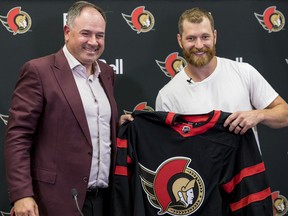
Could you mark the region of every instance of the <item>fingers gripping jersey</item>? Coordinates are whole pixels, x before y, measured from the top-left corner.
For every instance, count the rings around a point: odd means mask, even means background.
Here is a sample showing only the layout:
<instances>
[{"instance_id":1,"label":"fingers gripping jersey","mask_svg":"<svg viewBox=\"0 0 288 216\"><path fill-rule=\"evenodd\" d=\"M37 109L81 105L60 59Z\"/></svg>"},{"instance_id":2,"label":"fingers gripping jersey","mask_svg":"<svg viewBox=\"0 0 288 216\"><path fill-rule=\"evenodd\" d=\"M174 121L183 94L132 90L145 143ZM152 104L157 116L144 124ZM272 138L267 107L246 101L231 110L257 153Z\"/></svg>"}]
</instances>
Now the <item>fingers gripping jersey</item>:
<instances>
[{"instance_id":1,"label":"fingers gripping jersey","mask_svg":"<svg viewBox=\"0 0 288 216\"><path fill-rule=\"evenodd\" d=\"M207 114L199 115L182 115L166 112L156 112L134 111L134 121L124 123L120 128L117 140L117 159L112 187L113 193L113 211L115 216L143 216L166 215L180 216L184 215L219 216L268 216L272 215L272 208L271 191L266 179L265 168L252 130L248 130L244 135L237 135L228 131L223 124L229 113L218 111L213 111Z\"/></svg>"}]
</instances>

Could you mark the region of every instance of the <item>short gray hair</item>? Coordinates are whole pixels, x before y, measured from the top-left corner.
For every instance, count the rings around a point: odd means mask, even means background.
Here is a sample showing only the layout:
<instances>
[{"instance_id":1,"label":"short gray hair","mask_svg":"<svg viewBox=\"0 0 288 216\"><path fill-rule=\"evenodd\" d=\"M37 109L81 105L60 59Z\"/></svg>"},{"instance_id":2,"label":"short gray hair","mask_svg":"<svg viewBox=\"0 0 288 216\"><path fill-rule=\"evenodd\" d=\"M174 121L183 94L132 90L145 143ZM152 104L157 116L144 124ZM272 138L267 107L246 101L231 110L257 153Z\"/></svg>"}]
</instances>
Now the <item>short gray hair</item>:
<instances>
[{"instance_id":1,"label":"short gray hair","mask_svg":"<svg viewBox=\"0 0 288 216\"><path fill-rule=\"evenodd\" d=\"M96 5L86 1L78 1L74 3L73 3L71 7L69 9L67 15L67 19L66 24L70 27L74 26L73 25L73 23L76 17L80 15L82 10L87 7L90 7L95 9L101 14L105 21L106 22L107 22L105 13L104 12L100 7L96 6Z\"/></svg>"}]
</instances>

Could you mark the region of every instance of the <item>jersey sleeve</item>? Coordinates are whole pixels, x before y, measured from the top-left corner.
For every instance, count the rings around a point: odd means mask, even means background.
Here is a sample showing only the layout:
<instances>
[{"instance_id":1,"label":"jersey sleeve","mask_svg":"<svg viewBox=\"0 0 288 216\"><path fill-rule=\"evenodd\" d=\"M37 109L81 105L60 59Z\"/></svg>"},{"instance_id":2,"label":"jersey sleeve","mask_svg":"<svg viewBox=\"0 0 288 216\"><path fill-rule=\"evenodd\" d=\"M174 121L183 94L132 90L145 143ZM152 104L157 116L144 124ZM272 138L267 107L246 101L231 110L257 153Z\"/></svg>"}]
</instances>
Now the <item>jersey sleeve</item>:
<instances>
[{"instance_id":1,"label":"jersey sleeve","mask_svg":"<svg viewBox=\"0 0 288 216\"><path fill-rule=\"evenodd\" d=\"M119 129L117 140L116 145L117 143L116 163L113 175L112 182L112 211L114 216L130 216L131 214L130 208L131 198L131 192L130 188L129 177L131 170L129 169L129 165L132 164L132 160L128 154L128 139L127 141L128 132L129 126L128 128L129 123L124 123Z\"/></svg>"},{"instance_id":2,"label":"jersey sleeve","mask_svg":"<svg viewBox=\"0 0 288 216\"><path fill-rule=\"evenodd\" d=\"M229 215L234 216L246 215L253 216L273 216L271 192L265 171L265 166L261 156L252 130L250 130L244 135L239 135L239 144L230 161L227 161L227 168L225 173L228 175L232 174L221 186L224 191L224 196L227 197L227 201L230 208L229 211Z\"/></svg>"},{"instance_id":3,"label":"jersey sleeve","mask_svg":"<svg viewBox=\"0 0 288 216\"><path fill-rule=\"evenodd\" d=\"M133 215L142 216L146 215L142 193L142 190L139 190L141 184L139 176L139 172L140 172L138 164L136 149L135 145L137 144L136 140L137 132L134 122L136 119L121 126L117 137L117 144L116 165L114 170L114 174L112 182L112 208L113 216L131 216Z\"/></svg>"}]
</instances>

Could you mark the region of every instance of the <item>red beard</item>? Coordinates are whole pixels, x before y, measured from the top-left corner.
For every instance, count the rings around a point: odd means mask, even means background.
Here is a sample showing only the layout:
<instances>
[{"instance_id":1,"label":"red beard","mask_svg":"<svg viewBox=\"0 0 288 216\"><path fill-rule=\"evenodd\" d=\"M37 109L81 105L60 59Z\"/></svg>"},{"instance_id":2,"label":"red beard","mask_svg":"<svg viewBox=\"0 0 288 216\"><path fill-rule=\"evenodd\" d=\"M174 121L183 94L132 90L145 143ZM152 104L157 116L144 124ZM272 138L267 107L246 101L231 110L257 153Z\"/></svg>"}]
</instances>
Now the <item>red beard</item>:
<instances>
[{"instance_id":1,"label":"red beard","mask_svg":"<svg viewBox=\"0 0 288 216\"><path fill-rule=\"evenodd\" d=\"M215 44L211 49L207 48L197 49L198 48L193 48L188 51L187 52L184 48L183 50L182 48L183 54L187 62L192 65L199 68L204 66L207 65L216 54L216 49ZM205 54L200 56L196 55L197 52L204 52Z\"/></svg>"}]
</instances>

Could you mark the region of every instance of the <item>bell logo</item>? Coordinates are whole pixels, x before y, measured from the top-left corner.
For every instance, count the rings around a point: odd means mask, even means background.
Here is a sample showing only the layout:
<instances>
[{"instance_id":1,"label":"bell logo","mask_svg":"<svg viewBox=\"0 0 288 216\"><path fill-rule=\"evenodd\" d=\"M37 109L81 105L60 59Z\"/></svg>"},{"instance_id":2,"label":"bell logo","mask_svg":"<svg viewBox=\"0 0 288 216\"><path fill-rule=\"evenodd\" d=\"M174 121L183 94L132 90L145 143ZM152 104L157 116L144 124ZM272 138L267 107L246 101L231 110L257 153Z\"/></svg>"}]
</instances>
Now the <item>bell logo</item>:
<instances>
[{"instance_id":1,"label":"bell logo","mask_svg":"<svg viewBox=\"0 0 288 216\"><path fill-rule=\"evenodd\" d=\"M63 26L65 26L67 21L67 13L63 13Z\"/></svg>"},{"instance_id":2,"label":"bell logo","mask_svg":"<svg viewBox=\"0 0 288 216\"><path fill-rule=\"evenodd\" d=\"M243 57L236 57L236 61L239 62L243 62Z\"/></svg>"},{"instance_id":3,"label":"bell logo","mask_svg":"<svg viewBox=\"0 0 288 216\"><path fill-rule=\"evenodd\" d=\"M115 64L109 64L109 66L111 66L115 72L115 74L119 75L123 74L123 59L116 59L115 62ZM102 59L98 59L101 61L107 64L108 64L106 60Z\"/></svg>"}]
</instances>

